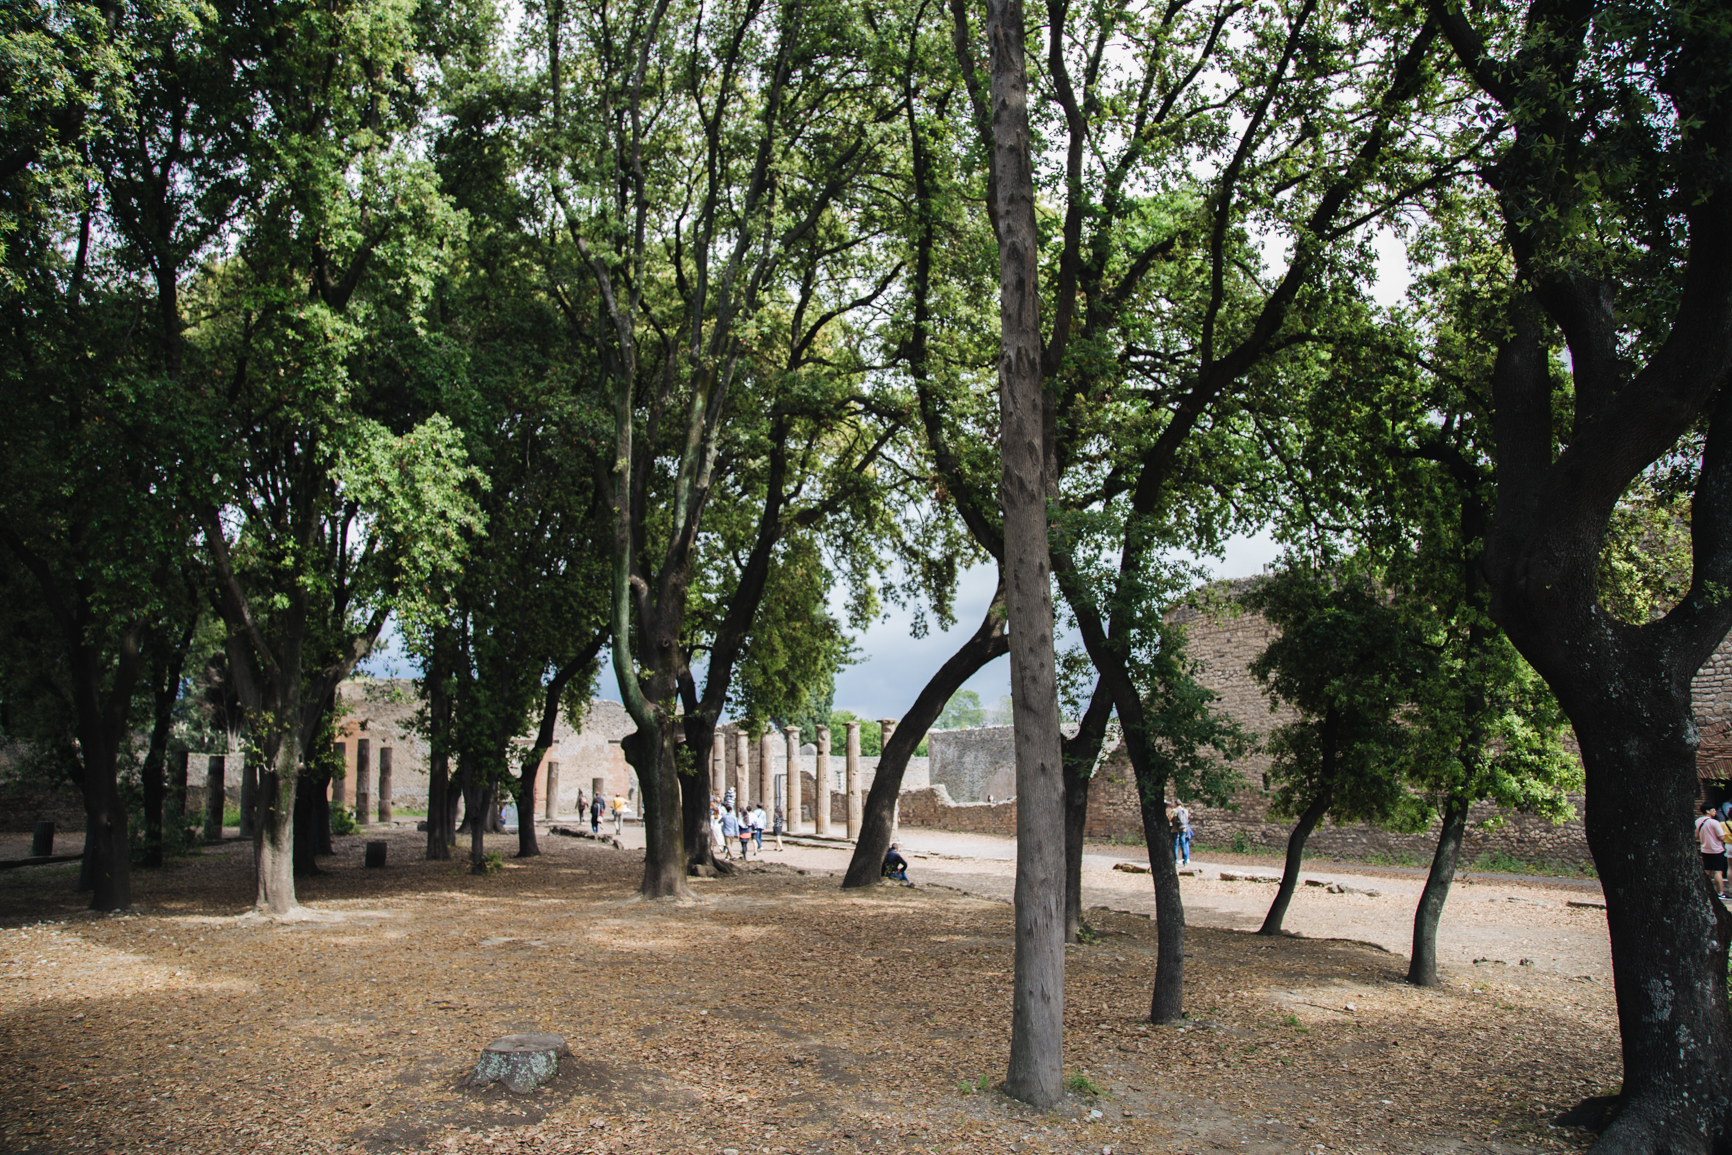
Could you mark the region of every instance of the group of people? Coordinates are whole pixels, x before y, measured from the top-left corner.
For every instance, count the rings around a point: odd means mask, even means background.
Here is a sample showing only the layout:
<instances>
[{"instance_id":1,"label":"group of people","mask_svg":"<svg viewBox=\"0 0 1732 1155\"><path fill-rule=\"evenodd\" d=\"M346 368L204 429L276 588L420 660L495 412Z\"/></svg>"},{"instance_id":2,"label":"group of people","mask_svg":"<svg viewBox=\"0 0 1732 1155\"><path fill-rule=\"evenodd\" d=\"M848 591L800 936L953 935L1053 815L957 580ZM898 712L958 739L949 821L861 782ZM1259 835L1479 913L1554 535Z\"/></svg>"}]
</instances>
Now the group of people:
<instances>
[{"instance_id":1,"label":"group of people","mask_svg":"<svg viewBox=\"0 0 1732 1155\"><path fill-rule=\"evenodd\" d=\"M1727 844L1732 835L1732 801L1719 805L1705 804L1695 822L1695 831L1704 870L1718 897L1728 900L1727 885Z\"/></svg>"},{"instance_id":2,"label":"group of people","mask_svg":"<svg viewBox=\"0 0 1732 1155\"><path fill-rule=\"evenodd\" d=\"M628 804L624 796L616 793L611 801L611 805L601 797L599 792L585 805L583 793L580 789L578 797L578 810L580 814L587 809L589 816L592 833L598 835L604 815L612 813L616 836L622 834L625 815Z\"/></svg>"},{"instance_id":3,"label":"group of people","mask_svg":"<svg viewBox=\"0 0 1732 1155\"><path fill-rule=\"evenodd\" d=\"M743 799L737 799L731 786L721 798L712 797L710 820L713 844L719 845L723 858L733 859L733 845L738 842L740 860L745 862L754 846L760 858L764 850L764 837L767 831L774 837L776 851L783 850L784 814L778 806L771 816L760 801L756 806L748 807Z\"/></svg>"}]
</instances>

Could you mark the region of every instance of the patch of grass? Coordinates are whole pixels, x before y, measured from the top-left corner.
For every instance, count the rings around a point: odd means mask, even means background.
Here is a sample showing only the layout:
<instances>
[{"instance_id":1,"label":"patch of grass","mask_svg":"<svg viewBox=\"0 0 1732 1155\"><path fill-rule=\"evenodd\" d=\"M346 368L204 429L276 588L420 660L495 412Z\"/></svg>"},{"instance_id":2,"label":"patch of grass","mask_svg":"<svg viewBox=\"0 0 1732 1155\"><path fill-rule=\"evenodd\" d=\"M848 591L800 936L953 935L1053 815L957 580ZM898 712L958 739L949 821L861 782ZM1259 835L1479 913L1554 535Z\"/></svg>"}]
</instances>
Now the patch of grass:
<instances>
[{"instance_id":1,"label":"patch of grass","mask_svg":"<svg viewBox=\"0 0 1732 1155\"><path fill-rule=\"evenodd\" d=\"M501 851L488 851L483 855L482 866L483 873L492 874L500 872L504 866L504 857Z\"/></svg>"},{"instance_id":2,"label":"patch of grass","mask_svg":"<svg viewBox=\"0 0 1732 1155\"><path fill-rule=\"evenodd\" d=\"M241 813L238 807L232 808L225 807L223 812L222 823L224 827L239 827L241 819Z\"/></svg>"},{"instance_id":3,"label":"patch of grass","mask_svg":"<svg viewBox=\"0 0 1732 1155\"><path fill-rule=\"evenodd\" d=\"M1589 863L1567 864L1551 860L1543 862L1532 862L1514 857L1502 852L1481 852L1465 870L1556 877L1598 879L1596 867Z\"/></svg>"},{"instance_id":4,"label":"patch of grass","mask_svg":"<svg viewBox=\"0 0 1732 1155\"><path fill-rule=\"evenodd\" d=\"M1309 1028L1302 1024L1296 1015L1288 1014L1281 1019L1281 1024L1299 1033L1309 1033Z\"/></svg>"},{"instance_id":5,"label":"patch of grass","mask_svg":"<svg viewBox=\"0 0 1732 1155\"><path fill-rule=\"evenodd\" d=\"M1102 1093L1101 1088L1090 1079L1085 1073L1075 1073L1065 1077L1065 1087L1073 1093L1098 1098Z\"/></svg>"},{"instance_id":6,"label":"patch of grass","mask_svg":"<svg viewBox=\"0 0 1732 1155\"><path fill-rule=\"evenodd\" d=\"M1241 830L1235 832L1231 847L1233 852L1241 855L1251 853L1252 849L1249 838L1245 831Z\"/></svg>"},{"instance_id":7,"label":"patch of grass","mask_svg":"<svg viewBox=\"0 0 1732 1155\"><path fill-rule=\"evenodd\" d=\"M989 1075L981 1074L977 1079L973 1080L965 1076L959 1080L958 1087L959 1094L966 1095L985 1092L989 1089L990 1079Z\"/></svg>"},{"instance_id":8,"label":"patch of grass","mask_svg":"<svg viewBox=\"0 0 1732 1155\"><path fill-rule=\"evenodd\" d=\"M1407 852L1402 852L1395 854L1373 853L1366 856L1361 860L1368 865L1414 867L1425 864L1418 856Z\"/></svg>"}]
</instances>

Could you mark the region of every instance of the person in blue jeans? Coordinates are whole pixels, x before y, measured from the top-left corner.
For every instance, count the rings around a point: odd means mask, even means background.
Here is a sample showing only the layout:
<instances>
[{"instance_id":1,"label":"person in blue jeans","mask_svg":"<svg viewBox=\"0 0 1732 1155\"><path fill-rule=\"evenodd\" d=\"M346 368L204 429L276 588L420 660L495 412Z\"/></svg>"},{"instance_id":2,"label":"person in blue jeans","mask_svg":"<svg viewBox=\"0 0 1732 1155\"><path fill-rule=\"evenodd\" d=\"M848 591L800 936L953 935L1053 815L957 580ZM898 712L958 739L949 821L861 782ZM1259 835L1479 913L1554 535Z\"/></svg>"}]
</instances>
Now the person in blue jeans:
<instances>
[{"instance_id":1,"label":"person in blue jeans","mask_svg":"<svg viewBox=\"0 0 1732 1155\"><path fill-rule=\"evenodd\" d=\"M1181 802L1175 805L1172 811L1172 826L1174 834L1174 849L1175 861L1180 861L1187 866L1189 862L1189 852L1193 836L1189 811Z\"/></svg>"},{"instance_id":2,"label":"person in blue jeans","mask_svg":"<svg viewBox=\"0 0 1732 1155\"><path fill-rule=\"evenodd\" d=\"M740 824L737 816L731 808L723 807L720 813L720 826L725 858L732 859L732 842L740 836ZM744 858L744 847L742 843L742 861Z\"/></svg>"},{"instance_id":3,"label":"person in blue jeans","mask_svg":"<svg viewBox=\"0 0 1732 1155\"><path fill-rule=\"evenodd\" d=\"M912 885L907 875L908 862L899 852L897 844L892 844L886 854L882 869L883 878L887 881L897 881L907 885Z\"/></svg>"}]
</instances>

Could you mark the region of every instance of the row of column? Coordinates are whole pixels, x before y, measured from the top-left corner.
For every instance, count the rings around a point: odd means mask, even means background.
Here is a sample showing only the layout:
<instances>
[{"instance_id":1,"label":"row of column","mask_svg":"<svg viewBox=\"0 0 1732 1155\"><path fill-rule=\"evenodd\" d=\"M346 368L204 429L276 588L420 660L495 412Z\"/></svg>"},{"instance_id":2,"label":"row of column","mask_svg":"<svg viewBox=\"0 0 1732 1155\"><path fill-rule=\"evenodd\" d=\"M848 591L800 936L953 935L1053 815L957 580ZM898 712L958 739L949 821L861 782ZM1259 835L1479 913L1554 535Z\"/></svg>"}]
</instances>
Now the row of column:
<instances>
[{"instance_id":1,"label":"row of column","mask_svg":"<svg viewBox=\"0 0 1732 1155\"><path fill-rule=\"evenodd\" d=\"M846 838L858 838L863 812L860 766L860 721L846 722L845 757ZM817 795L814 801L815 834L829 836L832 823L829 761L832 737L828 726L816 726L816 759L814 773ZM735 771L731 781L727 773L725 751L719 740L712 748L712 782L724 790L731 785L742 800L753 795L749 781L749 737L743 730L736 730ZM801 816L803 792L799 726L785 727L787 777L786 820L791 832ZM767 729L760 739L758 788L754 797L767 803L774 798L774 735ZM897 724L896 719L880 719L881 749L887 746Z\"/></svg>"},{"instance_id":2,"label":"row of column","mask_svg":"<svg viewBox=\"0 0 1732 1155\"><path fill-rule=\"evenodd\" d=\"M355 821L359 826L370 823L371 800L368 793L371 775L370 739L356 739L354 780L356 784L354 803ZM377 808L378 822L389 823L393 820L392 801L392 747L380 746L379 753ZM333 780L333 805L347 805L346 791L348 778ZM337 757L346 759L345 742L335 742Z\"/></svg>"}]
</instances>

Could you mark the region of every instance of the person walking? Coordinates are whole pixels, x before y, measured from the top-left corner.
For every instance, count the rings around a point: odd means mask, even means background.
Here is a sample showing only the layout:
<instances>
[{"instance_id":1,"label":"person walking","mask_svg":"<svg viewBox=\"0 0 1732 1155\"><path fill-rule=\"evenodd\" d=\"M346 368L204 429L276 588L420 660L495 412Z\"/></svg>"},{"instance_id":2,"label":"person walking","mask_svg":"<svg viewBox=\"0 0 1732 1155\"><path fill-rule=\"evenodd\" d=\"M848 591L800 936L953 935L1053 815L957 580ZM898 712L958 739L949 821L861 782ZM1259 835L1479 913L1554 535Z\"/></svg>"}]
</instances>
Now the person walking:
<instances>
[{"instance_id":1,"label":"person walking","mask_svg":"<svg viewBox=\"0 0 1732 1155\"><path fill-rule=\"evenodd\" d=\"M1695 821L1695 832L1699 846L1703 868L1714 888L1718 898L1727 899L1726 882L1727 861L1726 848L1727 828L1716 816L1714 806L1704 805L1700 816Z\"/></svg>"},{"instance_id":2,"label":"person walking","mask_svg":"<svg viewBox=\"0 0 1732 1155\"><path fill-rule=\"evenodd\" d=\"M599 835L599 827L604 808L604 804L598 792L590 801L590 820L592 835Z\"/></svg>"},{"instance_id":3,"label":"person walking","mask_svg":"<svg viewBox=\"0 0 1732 1155\"><path fill-rule=\"evenodd\" d=\"M761 802L751 811L749 818L750 831L761 857L763 850L763 838L768 821L766 812Z\"/></svg>"},{"instance_id":4,"label":"person walking","mask_svg":"<svg viewBox=\"0 0 1732 1155\"><path fill-rule=\"evenodd\" d=\"M784 810L779 806L774 810L773 821L773 833L777 850L781 851L785 849L782 842L782 836L784 829Z\"/></svg>"},{"instance_id":5,"label":"person walking","mask_svg":"<svg viewBox=\"0 0 1732 1155\"><path fill-rule=\"evenodd\" d=\"M626 805L625 797L615 793L612 804L616 837L623 834L623 827Z\"/></svg>"},{"instance_id":6,"label":"person walking","mask_svg":"<svg viewBox=\"0 0 1732 1155\"><path fill-rule=\"evenodd\" d=\"M733 859L732 844L740 835L740 826L737 814L732 808L722 807L717 816L717 826L721 839L725 859ZM745 847L742 841L741 860L745 859Z\"/></svg>"},{"instance_id":7,"label":"person walking","mask_svg":"<svg viewBox=\"0 0 1732 1155\"><path fill-rule=\"evenodd\" d=\"M1189 865L1189 852L1193 836L1193 832L1190 821L1190 812L1181 801L1176 804L1173 810L1173 817L1175 832L1175 861L1181 861L1185 865Z\"/></svg>"},{"instance_id":8,"label":"person walking","mask_svg":"<svg viewBox=\"0 0 1732 1155\"><path fill-rule=\"evenodd\" d=\"M737 813L736 824L737 836L739 841L742 863L750 857L748 851L751 844L752 835L749 817L743 805Z\"/></svg>"}]
</instances>

